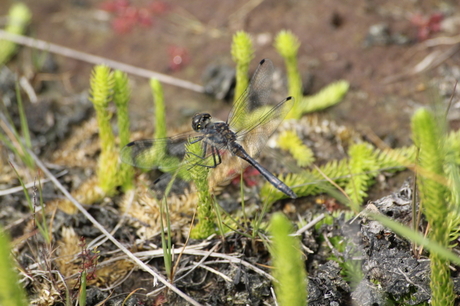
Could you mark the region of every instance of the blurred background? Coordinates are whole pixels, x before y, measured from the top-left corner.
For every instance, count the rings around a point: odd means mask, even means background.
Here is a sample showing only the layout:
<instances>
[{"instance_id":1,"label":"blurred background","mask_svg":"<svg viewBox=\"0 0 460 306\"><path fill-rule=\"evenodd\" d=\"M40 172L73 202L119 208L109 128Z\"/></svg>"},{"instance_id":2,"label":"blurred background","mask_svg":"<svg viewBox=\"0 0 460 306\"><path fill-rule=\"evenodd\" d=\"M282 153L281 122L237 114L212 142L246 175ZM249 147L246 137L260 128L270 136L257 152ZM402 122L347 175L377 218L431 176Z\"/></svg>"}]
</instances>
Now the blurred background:
<instances>
[{"instance_id":1,"label":"blurred background","mask_svg":"<svg viewBox=\"0 0 460 306\"><path fill-rule=\"evenodd\" d=\"M247 31L252 37L255 49L255 58L251 66L251 73L255 70L258 60L269 57L280 70L284 72L283 61L273 46L275 35L282 30L291 30L301 41L298 60L304 83L304 94L312 94L332 82L343 79L351 83L350 91L343 102L327 111L327 117L341 124L370 129L383 139L389 139L392 146L409 144L409 118L415 109L431 100L427 87L433 81L442 98L448 100L460 75L458 64L460 56L453 48L458 45L460 30L460 16L457 1L369 1L355 0L295 1L253 0L211 1L112 0L102 1L80 0L59 1L55 0L24 1L32 12L32 22L28 32L29 36L102 57L165 74L204 86L203 75L208 67L233 66L230 50L232 36L239 30ZM168 118L178 125L187 121L191 114L205 109L225 119L229 104L180 87L165 85L165 96L168 103ZM52 55L52 61L57 73L52 81L63 83L62 95L69 96L80 93L88 89L88 79L93 65L66 57ZM143 129L152 117L151 95L147 79L133 76L133 97L130 108L132 113L134 129ZM429 55L439 61L418 72L419 65ZM13 1L0 2L0 11L5 17ZM457 37L457 41L426 43L438 37ZM458 116L454 114L449 118L451 125L458 126Z\"/></svg>"}]
</instances>

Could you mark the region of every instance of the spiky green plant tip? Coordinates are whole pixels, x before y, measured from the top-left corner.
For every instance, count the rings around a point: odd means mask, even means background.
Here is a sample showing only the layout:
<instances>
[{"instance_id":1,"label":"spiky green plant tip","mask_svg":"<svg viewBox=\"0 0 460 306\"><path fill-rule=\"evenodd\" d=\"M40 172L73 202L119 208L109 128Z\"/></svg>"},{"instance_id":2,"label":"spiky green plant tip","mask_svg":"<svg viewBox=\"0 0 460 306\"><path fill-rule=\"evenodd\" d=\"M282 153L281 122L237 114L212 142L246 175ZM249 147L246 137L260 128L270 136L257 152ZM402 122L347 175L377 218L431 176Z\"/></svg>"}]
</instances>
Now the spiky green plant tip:
<instances>
[{"instance_id":1,"label":"spiky green plant tip","mask_svg":"<svg viewBox=\"0 0 460 306\"><path fill-rule=\"evenodd\" d=\"M234 101L236 101L243 93L248 85L248 74L250 61L254 58L254 51L250 35L243 31L239 31L233 36L233 40L231 50L232 58L236 65L236 86L235 90Z\"/></svg>"},{"instance_id":2,"label":"spiky green plant tip","mask_svg":"<svg viewBox=\"0 0 460 306\"><path fill-rule=\"evenodd\" d=\"M23 34L31 20L32 15L30 10L25 4L21 3L16 3L11 6L8 14L8 18L7 25L4 31L14 34ZM15 54L17 47L16 43L6 40L0 40L0 67L4 64Z\"/></svg>"},{"instance_id":3,"label":"spiky green plant tip","mask_svg":"<svg viewBox=\"0 0 460 306\"><path fill-rule=\"evenodd\" d=\"M282 30L284 31L279 32L275 39L275 47L280 54L285 58L295 58L297 57L297 53L300 46L300 42L296 35L294 35L291 31L287 30Z\"/></svg>"},{"instance_id":4,"label":"spiky green plant tip","mask_svg":"<svg viewBox=\"0 0 460 306\"><path fill-rule=\"evenodd\" d=\"M322 110L329 107L334 105L342 101L349 88L349 84L346 80L341 80L328 85L319 92L313 96L303 97L301 101L299 101L299 111L303 114Z\"/></svg>"},{"instance_id":5,"label":"spiky green plant tip","mask_svg":"<svg viewBox=\"0 0 460 306\"><path fill-rule=\"evenodd\" d=\"M443 162L445 157L442 149L443 143L443 137L439 132L438 126L433 115L427 109L420 109L414 115L412 119L412 128L414 136L414 140L419 149L419 160L421 171L419 171L419 177L421 186L420 191L423 203L423 208L428 220L433 226L442 225L445 221L445 215L448 213L446 200L447 192L446 186L438 179L444 177ZM437 242L443 243L441 240Z\"/></svg>"},{"instance_id":6,"label":"spiky green plant tip","mask_svg":"<svg viewBox=\"0 0 460 306\"><path fill-rule=\"evenodd\" d=\"M278 137L278 144L280 148L289 152L290 152L295 159L299 167L306 167L314 162L314 155L311 149L304 145L302 141L294 131L285 131Z\"/></svg>"},{"instance_id":7,"label":"spiky green plant tip","mask_svg":"<svg viewBox=\"0 0 460 306\"><path fill-rule=\"evenodd\" d=\"M92 101L95 108L99 130L99 135L101 146L101 154L99 158L98 167L97 171L98 175L99 185L104 192L109 195L115 193L117 184L119 183L117 174L118 170L118 154L115 149L115 139L110 122L111 115L108 111L107 107L114 93L114 77L109 67L103 65L99 65L94 68L90 81L90 100Z\"/></svg>"},{"instance_id":8,"label":"spiky green plant tip","mask_svg":"<svg viewBox=\"0 0 460 306\"><path fill-rule=\"evenodd\" d=\"M93 68L90 80L90 100L97 106L106 107L110 101L113 93L114 82L114 78L113 74L111 70L108 66L104 65L98 65Z\"/></svg>"},{"instance_id":9,"label":"spiky green plant tip","mask_svg":"<svg viewBox=\"0 0 460 306\"><path fill-rule=\"evenodd\" d=\"M355 144L351 146L348 153L350 157L349 162L350 179L349 182L345 188L345 191L349 196L352 202L352 208L355 213L359 212L360 206L367 195L366 191L372 182L371 180L376 174L373 170L377 170L378 166L375 161L373 150L370 144L366 143L359 144Z\"/></svg>"},{"instance_id":10,"label":"spiky green plant tip","mask_svg":"<svg viewBox=\"0 0 460 306\"><path fill-rule=\"evenodd\" d=\"M114 91L113 100L117 109L117 122L119 133L120 143L120 147L125 146L130 140L130 132L129 130L130 124L128 106L130 99L131 89L130 91L129 80L127 74L121 71L117 70L113 73L114 79ZM119 171L117 171L119 182L124 192L133 188L134 184L133 185L134 172L133 168L127 164L121 163L119 166Z\"/></svg>"},{"instance_id":11,"label":"spiky green plant tip","mask_svg":"<svg viewBox=\"0 0 460 306\"><path fill-rule=\"evenodd\" d=\"M307 281L305 266L303 261L300 243L298 237L290 236L292 232L292 226L289 220L281 213L275 213L271 220L270 227L270 231L272 235L272 243L271 250L273 270L272 273L277 281L274 284L279 306L302 306L306 305L307 299Z\"/></svg>"},{"instance_id":12,"label":"spiky green plant tip","mask_svg":"<svg viewBox=\"0 0 460 306\"><path fill-rule=\"evenodd\" d=\"M425 109L420 109L414 115L412 119L412 128L414 141L419 150L419 164L418 179L423 211L431 227L430 238L444 247L449 247L450 243L450 235L453 229L448 225L453 223L458 224L458 217L456 212L453 219L447 200L451 191L447 187L441 180L446 177L444 170L444 164L446 160L446 139L442 133L442 123L436 121L435 117L432 113ZM433 251L430 255L431 280L430 285L432 292L432 305L453 305L455 297L452 280L450 277L449 265L449 261Z\"/></svg>"},{"instance_id":13,"label":"spiky green plant tip","mask_svg":"<svg viewBox=\"0 0 460 306\"><path fill-rule=\"evenodd\" d=\"M232 41L231 51L232 57L235 63L245 65L249 65L250 61L254 58L254 50L251 38L249 34L243 31L238 31L240 32L235 33L233 37L233 43Z\"/></svg>"},{"instance_id":14,"label":"spiky green plant tip","mask_svg":"<svg viewBox=\"0 0 460 306\"><path fill-rule=\"evenodd\" d=\"M293 97L295 102L294 106L286 116L287 119L299 119L302 115L298 108L302 98L302 81L300 73L298 69L297 58L297 54L300 43L298 39L292 32L288 31L281 31L277 36L274 43L275 47L280 54L284 59L286 67L288 80L288 89L289 95Z\"/></svg>"},{"instance_id":15,"label":"spiky green plant tip","mask_svg":"<svg viewBox=\"0 0 460 306\"><path fill-rule=\"evenodd\" d=\"M128 143L130 139L130 135L129 128L130 124L128 106L130 99L131 94L131 90L129 84L129 80L127 74L121 71L117 70L114 73L114 95L113 100L117 108L118 126L119 130L120 142L120 146L124 146Z\"/></svg>"}]
</instances>

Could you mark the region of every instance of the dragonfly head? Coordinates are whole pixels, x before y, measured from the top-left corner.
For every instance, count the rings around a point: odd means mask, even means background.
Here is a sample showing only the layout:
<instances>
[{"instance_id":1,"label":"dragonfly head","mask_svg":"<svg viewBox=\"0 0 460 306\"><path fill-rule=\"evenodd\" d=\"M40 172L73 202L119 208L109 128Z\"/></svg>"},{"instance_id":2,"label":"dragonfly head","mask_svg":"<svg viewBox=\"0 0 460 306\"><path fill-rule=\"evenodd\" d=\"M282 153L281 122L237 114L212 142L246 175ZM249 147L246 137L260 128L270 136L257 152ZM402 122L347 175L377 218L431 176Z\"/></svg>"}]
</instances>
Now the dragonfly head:
<instances>
[{"instance_id":1,"label":"dragonfly head","mask_svg":"<svg viewBox=\"0 0 460 306\"><path fill-rule=\"evenodd\" d=\"M211 115L207 113L201 113L195 115L192 120L192 127L194 131L198 132L207 127L208 125L211 121Z\"/></svg>"}]
</instances>

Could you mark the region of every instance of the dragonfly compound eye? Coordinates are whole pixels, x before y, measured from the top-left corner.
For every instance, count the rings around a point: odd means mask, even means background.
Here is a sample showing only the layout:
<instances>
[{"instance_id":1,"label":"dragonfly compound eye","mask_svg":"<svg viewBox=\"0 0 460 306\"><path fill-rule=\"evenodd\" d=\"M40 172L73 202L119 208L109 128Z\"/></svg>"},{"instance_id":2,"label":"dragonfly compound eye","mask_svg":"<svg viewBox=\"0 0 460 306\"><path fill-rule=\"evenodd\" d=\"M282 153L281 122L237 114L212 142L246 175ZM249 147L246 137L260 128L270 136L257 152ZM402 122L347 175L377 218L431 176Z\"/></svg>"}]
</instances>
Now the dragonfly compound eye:
<instances>
[{"instance_id":1,"label":"dragonfly compound eye","mask_svg":"<svg viewBox=\"0 0 460 306\"><path fill-rule=\"evenodd\" d=\"M211 115L206 113L200 113L202 114L197 114L193 117L192 122L192 127L195 131L199 131L207 127L211 120Z\"/></svg>"}]
</instances>

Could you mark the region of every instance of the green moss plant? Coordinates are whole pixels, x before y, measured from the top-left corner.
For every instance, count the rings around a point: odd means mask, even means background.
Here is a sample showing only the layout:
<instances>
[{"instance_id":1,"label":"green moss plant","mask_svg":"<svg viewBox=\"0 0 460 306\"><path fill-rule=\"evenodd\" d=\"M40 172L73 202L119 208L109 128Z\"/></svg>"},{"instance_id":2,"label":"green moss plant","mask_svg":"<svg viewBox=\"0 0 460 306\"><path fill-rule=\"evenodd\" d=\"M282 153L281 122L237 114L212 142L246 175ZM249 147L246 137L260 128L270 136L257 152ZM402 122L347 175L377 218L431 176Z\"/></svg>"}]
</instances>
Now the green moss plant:
<instances>
[{"instance_id":1,"label":"green moss plant","mask_svg":"<svg viewBox=\"0 0 460 306\"><path fill-rule=\"evenodd\" d=\"M4 305L25 306L30 304L27 301L25 293L22 287L19 282L19 278L15 269L15 264L12 259L10 255L11 249L10 244L10 240L8 236L4 230L0 228L0 271L2 271L2 277L0 277L0 305Z\"/></svg>"},{"instance_id":2,"label":"green moss plant","mask_svg":"<svg viewBox=\"0 0 460 306\"><path fill-rule=\"evenodd\" d=\"M248 86L248 77L249 65L251 61L254 57L254 51L250 35L243 31L239 31L233 36L233 40L231 48L231 52L233 60L236 64L236 86L235 90L234 101L236 101L244 92Z\"/></svg>"},{"instance_id":3,"label":"green moss plant","mask_svg":"<svg viewBox=\"0 0 460 306\"><path fill-rule=\"evenodd\" d=\"M321 167L308 171L303 171L299 173L291 173L284 176L279 176L279 178L294 190L299 197L311 195L315 195L322 192L330 192L334 187L325 178L329 178L344 189L349 184L349 194L355 194L354 202L359 204L362 200L358 199L364 197L366 191L380 171L401 171L407 163L415 159L416 152L414 147L406 147L393 150L384 151L374 148L372 152L367 148L368 144L364 144L356 149L352 145L349 152L350 159L337 160L331 161ZM287 198L284 194L272 188L269 183L265 183L260 192L261 200L265 203L271 204L280 199ZM361 175L351 183L350 178L356 175ZM369 170L358 172L359 167ZM364 162L359 159L371 159ZM346 205L352 205L347 201Z\"/></svg>"},{"instance_id":4,"label":"green moss plant","mask_svg":"<svg viewBox=\"0 0 460 306\"><path fill-rule=\"evenodd\" d=\"M191 232L191 238L196 239L205 239L216 232L216 225L214 221L212 197L209 190L208 177L210 169L207 165L210 159L203 160L198 156L202 156L202 147L200 142L194 143L193 144L189 142L186 147L187 155L184 161L191 166L187 169L197 189L198 196L197 211L197 215L198 223L193 228Z\"/></svg>"},{"instance_id":5,"label":"green moss plant","mask_svg":"<svg viewBox=\"0 0 460 306\"><path fill-rule=\"evenodd\" d=\"M23 34L31 20L32 15L30 9L23 3L19 2L13 4L10 9L8 15L7 23L5 31L14 34ZM4 65L15 54L17 49L17 45L13 42L6 40L0 40L0 66Z\"/></svg>"},{"instance_id":6,"label":"green moss plant","mask_svg":"<svg viewBox=\"0 0 460 306\"><path fill-rule=\"evenodd\" d=\"M304 265L299 238L289 235L293 232L291 222L281 213L275 213L272 217L270 224L270 231L272 235L272 244L270 250L273 268L272 273L276 280L274 284L278 305L283 306L303 306L307 305L307 281L305 265Z\"/></svg>"},{"instance_id":7,"label":"green moss plant","mask_svg":"<svg viewBox=\"0 0 460 306\"><path fill-rule=\"evenodd\" d=\"M93 70L90 81L90 99L93 103L96 112L99 131L99 135L101 147L101 152L98 163L97 173L100 187L106 195L114 195L118 181L118 155L115 149L115 138L110 123L111 115L108 110L108 105L111 100L114 93L114 77L109 67L102 65L97 65Z\"/></svg>"},{"instance_id":8,"label":"green moss plant","mask_svg":"<svg viewBox=\"0 0 460 306\"><path fill-rule=\"evenodd\" d=\"M296 102L293 108L288 114L286 118L289 119L293 118L298 120L303 115L314 111L318 111L336 104L342 100L349 87L349 83L343 80L330 84L314 96L303 97L302 85L302 81L300 73L298 69L297 55L300 43L297 37L291 31L281 31L275 39L275 47L280 55L284 58L287 71L288 83L288 89L289 95L294 97Z\"/></svg>"},{"instance_id":9,"label":"green moss plant","mask_svg":"<svg viewBox=\"0 0 460 306\"><path fill-rule=\"evenodd\" d=\"M120 142L120 147L122 147L129 143L130 139L130 132L129 130L130 124L128 106L130 99L130 91L129 82L127 74L118 70L114 72L114 91L113 100L117 109L117 120ZM123 191L129 190L133 188L134 169L129 165L124 163L120 163L119 168L118 175Z\"/></svg>"},{"instance_id":10,"label":"green moss plant","mask_svg":"<svg viewBox=\"0 0 460 306\"><path fill-rule=\"evenodd\" d=\"M374 154L373 149L369 144L365 143L351 145L349 152L349 160L348 164L350 177L348 182L345 187L345 191L351 200L352 209L355 213L359 212L363 200L367 195L366 191L373 182L374 177L377 175L379 167L376 160L373 155Z\"/></svg>"},{"instance_id":11,"label":"green moss plant","mask_svg":"<svg viewBox=\"0 0 460 306\"><path fill-rule=\"evenodd\" d=\"M311 149L303 144L302 141L294 131L285 131L278 137L278 146L282 149L287 151L291 153L291 154L295 159L299 167L305 167L311 165L314 161L314 155Z\"/></svg>"},{"instance_id":12,"label":"green moss plant","mask_svg":"<svg viewBox=\"0 0 460 306\"><path fill-rule=\"evenodd\" d=\"M334 105L340 102L348 91L349 87L349 83L343 79L339 81L335 82L328 85L322 89L315 95L311 96L302 97L301 101L298 103L297 112L302 115L303 114L309 113L322 110L326 108Z\"/></svg>"},{"instance_id":13,"label":"green moss plant","mask_svg":"<svg viewBox=\"0 0 460 306\"><path fill-rule=\"evenodd\" d=\"M290 96L294 97L296 102L292 110L288 114L286 118L289 119L294 118L299 119L302 115L297 108L300 101L303 95L302 92L302 80L298 68L297 58L298 50L300 46L300 42L296 36L290 31L283 30L276 36L274 45L279 54L284 58L285 63L287 71L288 83L288 91Z\"/></svg>"},{"instance_id":14,"label":"green moss plant","mask_svg":"<svg viewBox=\"0 0 460 306\"><path fill-rule=\"evenodd\" d=\"M440 124L436 121L434 115L425 109L420 109L414 115L412 119L412 129L415 143L419 150L419 168L417 175L421 200L421 206L429 224L431 229L430 234L430 238L434 241L445 247L449 247L451 241L450 237L452 229L447 225L451 220L446 219L450 213L449 205L447 201L449 190L443 180L446 176L444 172L444 162L446 154L445 149L444 138L441 132ZM436 253L430 253L431 280L430 285L432 292L431 304L436 306L439 305L454 305L455 295L453 291L453 283L450 277L449 261L440 256Z\"/></svg>"},{"instance_id":15,"label":"green moss plant","mask_svg":"<svg viewBox=\"0 0 460 306\"><path fill-rule=\"evenodd\" d=\"M154 103L155 114L154 123L155 121L155 126L154 139L161 139L167 137L166 126L166 119L165 102L162 85L159 81L155 79L151 79L150 82ZM151 163L158 165L162 170L170 173L176 169L182 161L178 158L173 156L169 156L167 150L166 143L159 142L155 147L155 152L154 156L158 158ZM179 177L187 181L191 180L189 173L183 169L178 172ZM157 163L161 161L161 165Z\"/></svg>"}]
</instances>

